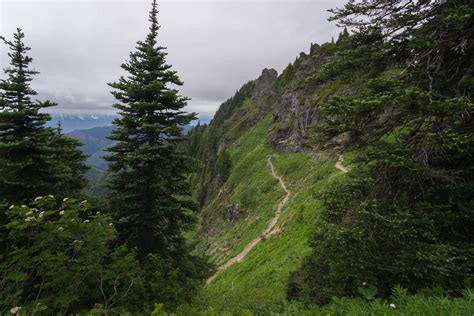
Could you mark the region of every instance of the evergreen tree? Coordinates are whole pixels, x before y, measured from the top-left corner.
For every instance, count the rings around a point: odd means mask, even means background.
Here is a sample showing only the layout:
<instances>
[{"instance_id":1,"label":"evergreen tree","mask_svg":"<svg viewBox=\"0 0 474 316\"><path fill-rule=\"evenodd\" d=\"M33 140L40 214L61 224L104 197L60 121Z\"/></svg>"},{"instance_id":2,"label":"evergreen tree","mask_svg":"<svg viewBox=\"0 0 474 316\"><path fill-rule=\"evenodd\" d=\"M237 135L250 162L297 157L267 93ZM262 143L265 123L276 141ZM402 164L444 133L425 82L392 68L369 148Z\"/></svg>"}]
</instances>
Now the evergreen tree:
<instances>
[{"instance_id":1,"label":"evergreen tree","mask_svg":"<svg viewBox=\"0 0 474 316\"><path fill-rule=\"evenodd\" d=\"M115 89L112 93L119 102L113 106L119 110L120 117L114 121L116 127L110 138L118 143L108 150L113 153L105 158L110 161L110 169L112 173L110 203L112 207L118 233L118 242L127 244L131 247L137 247L142 260L148 254L158 253L166 257L181 257L186 253L182 231L192 221L195 205L190 198L190 189L187 178L188 173L193 170L195 162L178 150L176 145L182 140L182 131L180 127L188 124L194 119L195 114L182 111L188 99L179 95L178 91L170 86L183 85L177 74L165 60L166 55L165 48L158 45L157 38L159 26L157 19L157 4L154 0L149 17L150 25L146 39L137 43L136 51L130 53L130 60L121 66L129 74L108 85Z\"/></svg>"},{"instance_id":2,"label":"evergreen tree","mask_svg":"<svg viewBox=\"0 0 474 316\"><path fill-rule=\"evenodd\" d=\"M86 168L83 164L84 157L78 148L79 143L60 135L52 128L45 128L46 122L50 120L50 115L39 111L55 105L51 101L40 102L31 98L37 94L29 84L38 72L28 68L33 59L26 54L31 49L23 44L24 33L18 28L12 41L7 41L2 38L11 51L8 55L11 59L10 68L4 69L8 79L0 80L0 202L5 203L23 203L37 196L49 194L61 196L76 194L85 184L82 174Z\"/></svg>"},{"instance_id":3,"label":"evergreen tree","mask_svg":"<svg viewBox=\"0 0 474 316\"><path fill-rule=\"evenodd\" d=\"M49 146L52 150L52 160L58 162L54 165L55 169L53 171L55 175L55 186L54 190L58 196L62 197L69 196L77 196L87 185L87 180L84 175L89 168L84 163L86 157L80 149L83 143L73 138L63 135L60 123L57 129L53 130L53 135L49 144Z\"/></svg>"},{"instance_id":4,"label":"evergreen tree","mask_svg":"<svg viewBox=\"0 0 474 316\"><path fill-rule=\"evenodd\" d=\"M377 288L379 295L388 296L391 288L398 284L412 291L434 286L456 293L474 281L474 236L471 228L474 224L474 167L472 158L474 154L474 101L472 97L474 60L474 8L471 1L459 0L447 1L361 0L349 2L343 9L334 11L335 18L343 25L353 28L349 41L325 68L322 78L341 76L341 70L355 78L346 78L346 82L353 87L363 83L353 74L362 74L364 89L354 89L352 95L336 95L320 105L321 119L316 128L318 136L324 141L342 133L350 133L353 144L346 144L357 150L359 156L353 159L353 167L344 182L335 182L321 197L324 208L311 242L312 251L299 270L291 276L288 292L289 298L304 298L326 304L333 296L351 296L356 294L363 283Z\"/></svg>"}]
</instances>

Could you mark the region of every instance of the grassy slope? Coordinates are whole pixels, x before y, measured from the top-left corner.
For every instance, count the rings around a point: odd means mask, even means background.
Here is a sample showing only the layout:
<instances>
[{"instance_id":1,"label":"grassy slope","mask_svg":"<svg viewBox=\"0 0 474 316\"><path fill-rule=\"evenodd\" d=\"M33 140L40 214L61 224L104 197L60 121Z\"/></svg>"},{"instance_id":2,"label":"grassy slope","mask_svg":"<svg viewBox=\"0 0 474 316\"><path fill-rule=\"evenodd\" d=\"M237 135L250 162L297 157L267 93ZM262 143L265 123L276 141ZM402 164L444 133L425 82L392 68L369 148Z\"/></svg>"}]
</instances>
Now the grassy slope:
<instances>
[{"instance_id":1,"label":"grassy slope","mask_svg":"<svg viewBox=\"0 0 474 316\"><path fill-rule=\"evenodd\" d=\"M267 162L268 155L277 154L273 161L277 169L278 174L282 176L292 194L285 208L278 224L281 232L262 242L254 248L242 262L230 267L203 289L198 299L198 305L235 310L263 302L270 303L284 300L288 274L297 268L301 260L309 249L306 243L312 229L317 223L319 208L317 193L330 182L344 176L334 168L335 157L310 158L307 154L293 153L276 153L265 141L265 136L270 126L270 115L256 125L246 130L228 150L232 160L232 171L226 184L230 189L230 200L244 209L240 220L232 224L223 221L218 214L222 214L219 195L203 212L207 215L213 217L212 221L221 227L221 234L202 240L197 248L202 252L210 247L215 249L211 259L219 266L240 252L248 242L257 237L267 225L278 202L285 194L273 177Z\"/></svg>"}]
</instances>

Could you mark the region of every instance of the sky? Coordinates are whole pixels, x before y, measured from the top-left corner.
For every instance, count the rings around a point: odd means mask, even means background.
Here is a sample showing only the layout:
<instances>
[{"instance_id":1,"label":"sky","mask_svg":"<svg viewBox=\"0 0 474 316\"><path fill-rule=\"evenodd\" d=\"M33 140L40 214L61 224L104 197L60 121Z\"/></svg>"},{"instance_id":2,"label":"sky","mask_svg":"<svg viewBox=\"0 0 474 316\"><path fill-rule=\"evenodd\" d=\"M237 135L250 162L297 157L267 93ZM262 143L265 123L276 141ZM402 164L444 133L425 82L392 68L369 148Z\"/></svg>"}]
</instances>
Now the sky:
<instances>
[{"instance_id":1,"label":"sky","mask_svg":"<svg viewBox=\"0 0 474 316\"><path fill-rule=\"evenodd\" d=\"M181 94L191 98L185 110L198 112L201 117L211 117L221 103L230 97L245 83L258 77L264 68L273 68L280 72L303 51L308 52L311 43L325 43L340 32L334 22L328 22L328 9L342 6L347 0L160 0L159 5L159 22L161 26L158 37L160 45L167 47L167 61L177 71L184 85L179 88ZM32 48L29 55L34 59L31 67L40 72L33 80L32 86L39 94L37 99L54 101L59 105L51 110L56 113L109 114L115 112L111 105L115 102L106 83L116 81L124 72L119 66L127 60L137 41L144 40L148 30L148 12L151 6L151 0L56 0L0 0L0 35L10 39L18 26L25 32L25 43ZM6 68L9 62L5 45L0 45L0 66ZM6 78L2 72L0 78Z\"/></svg>"}]
</instances>

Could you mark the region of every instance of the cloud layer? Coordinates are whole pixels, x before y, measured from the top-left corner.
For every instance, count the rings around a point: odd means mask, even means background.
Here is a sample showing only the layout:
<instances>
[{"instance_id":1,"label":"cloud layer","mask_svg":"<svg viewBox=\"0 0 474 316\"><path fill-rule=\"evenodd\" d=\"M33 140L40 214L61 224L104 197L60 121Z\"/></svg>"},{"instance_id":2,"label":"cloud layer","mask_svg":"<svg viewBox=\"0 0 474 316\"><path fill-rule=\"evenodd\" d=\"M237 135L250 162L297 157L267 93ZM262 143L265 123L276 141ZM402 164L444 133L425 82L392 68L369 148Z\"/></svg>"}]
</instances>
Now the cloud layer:
<instances>
[{"instance_id":1,"label":"cloud layer","mask_svg":"<svg viewBox=\"0 0 474 316\"><path fill-rule=\"evenodd\" d=\"M276 1L255 0L251 1L179 1L159 1L160 43L167 47L168 61L178 72L184 83L181 93L192 98L187 110L199 112L202 117L211 116L220 104L233 94L242 84L257 77L263 68L272 67L280 71L302 51L308 51L311 43L322 43L328 41L339 32L333 23L327 22L328 14L326 10L343 4L346 0ZM109 92L108 82L114 81L123 73L119 65L125 61L138 40L144 39L147 32L150 1L88 1L0 0L0 34L9 38L17 27L22 27L26 35L25 42L32 47L30 54L34 58L33 67L42 73L35 78L33 86L39 93L39 99L51 99L59 104L55 111L73 113L100 113L111 112L114 101ZM7 53L3 44L0 49L0 64L5 68L8 63Z\"/></svg>"}]
</instances>

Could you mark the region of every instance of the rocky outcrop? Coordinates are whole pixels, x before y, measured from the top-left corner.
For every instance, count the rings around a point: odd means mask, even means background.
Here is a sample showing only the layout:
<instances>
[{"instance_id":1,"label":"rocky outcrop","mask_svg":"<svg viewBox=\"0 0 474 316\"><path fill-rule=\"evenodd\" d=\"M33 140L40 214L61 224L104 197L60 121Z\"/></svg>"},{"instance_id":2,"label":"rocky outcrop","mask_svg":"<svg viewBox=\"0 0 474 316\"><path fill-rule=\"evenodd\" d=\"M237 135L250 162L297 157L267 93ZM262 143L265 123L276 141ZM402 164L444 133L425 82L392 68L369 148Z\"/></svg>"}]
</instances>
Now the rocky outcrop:
<instances>
[{"instance_id":1,"label":"rocky outcrop","mask_svg":"<svg viewBox=\"0 0 474 316\"><path fill-rule=\"evenodd\" d=\"M267 97L271 96L275 94L273 90L272 89L272 85L274 82L278 77L278 72L274 69L273 68L269 69L265 68L259 78L255 80L255 87L254 92L252 98L253 101L261 97Z\"/></svg>"},{"instance_id":2,"label":"rocky outcrop","mask_svg":"<svg viewBox=\"0 0 474 316\"><path fill-rule=\"evenodd\" d=\"M294 74L292 79L288 83L284 90L278 98L277 105L272 115L272 122L274 126L267 136L267 140L276 148L283 151L292 151L294 152L307 151L314 147L313 143L309 141L309 136L308 127L318 124L319 116L318 108L313 105L317 102L318 95L313 93L314 87L309 86L306 80L309 74L326 62L326 56L317 44L311 45L310 54L301 53L292 66Z\"/></svg>"}]
</instances>

